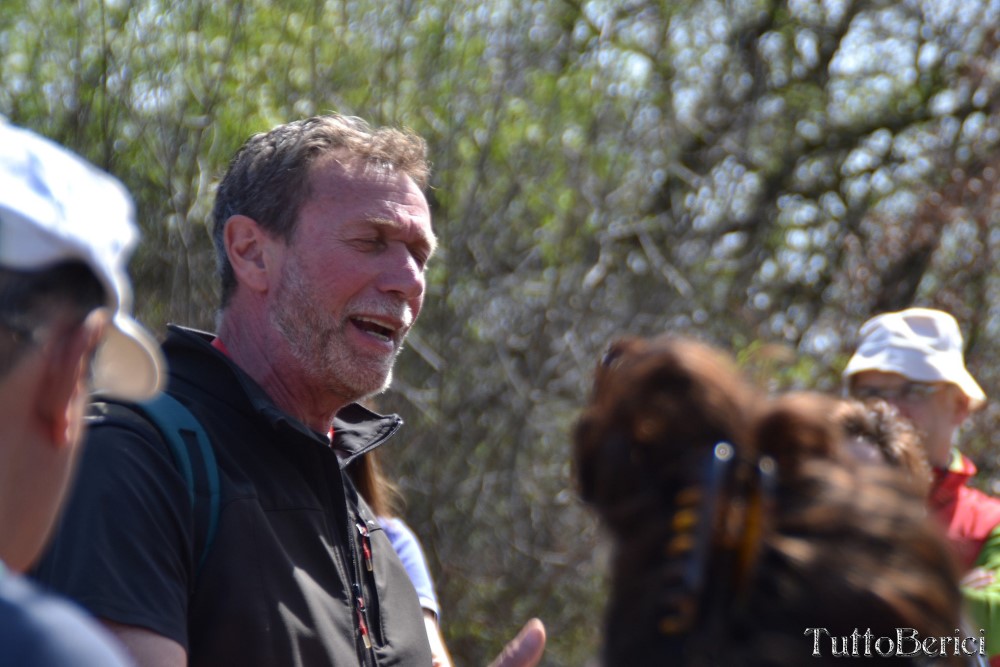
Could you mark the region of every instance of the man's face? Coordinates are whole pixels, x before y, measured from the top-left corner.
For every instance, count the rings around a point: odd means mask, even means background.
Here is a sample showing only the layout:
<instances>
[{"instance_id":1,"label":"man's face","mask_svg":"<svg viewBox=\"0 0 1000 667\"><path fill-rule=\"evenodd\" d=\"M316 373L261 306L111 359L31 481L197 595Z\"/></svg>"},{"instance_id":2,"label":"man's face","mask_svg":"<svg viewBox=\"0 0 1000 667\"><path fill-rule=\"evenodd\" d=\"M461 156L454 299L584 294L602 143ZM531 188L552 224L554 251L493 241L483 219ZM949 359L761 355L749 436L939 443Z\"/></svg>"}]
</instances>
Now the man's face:
<instances>
[{"instance_id":1,"label":"man's face","mask_svg":"<svg viewBox=\"0 0 1000 667\"><path fill-rule=\"evenodd\" d=\"M407 333L421 309L425 288L424 269L436 243L425 197L409 176L392 172L377 172L328 158L314 165L311 174L312 197L300 209L296 230L285 251L279 280L271 305L271 321L288 344L309 384L351 401L383 390L391 381L392 368Z\"/></svg>"},{"instance_id":2,"label":"man's face","mask_svg":"<svg viewBox=\"0 0 1000 667\"><path fill-rule=\"evenodd\" d=\"M86 424L84 417L89 394L88 378L91 361L108 319L105 309L97 309L80 325L65 326L60 322L47 332L44 340L25 352L5 377L3 384L6 409L16 414L5 414L5 425L16 429L16 457L3 459L12 466L4 472L14 475L17 511L11 517L15 520L5 528L19 536L14 543L6 543L0 558L16 571L25 571L39 556L55 524L82 450L81 443Z\"/></svg>"},{"instance_id":3,"label":"man's face","mask_svg":"<svg viewBox=\"0 0 1000 667\"><path fill-rule=\"evenodd\" d=\"M901 415L911 421L918 430L929 461L934 466L944 468L948 465L954 433L968 415L968 400L957 387L948 383L924 383L912 381L901 375L879 371L862 371L851 378L851 393L858 398L877 396L885 400L896 408Z\"/></svg>"}]
</instances>

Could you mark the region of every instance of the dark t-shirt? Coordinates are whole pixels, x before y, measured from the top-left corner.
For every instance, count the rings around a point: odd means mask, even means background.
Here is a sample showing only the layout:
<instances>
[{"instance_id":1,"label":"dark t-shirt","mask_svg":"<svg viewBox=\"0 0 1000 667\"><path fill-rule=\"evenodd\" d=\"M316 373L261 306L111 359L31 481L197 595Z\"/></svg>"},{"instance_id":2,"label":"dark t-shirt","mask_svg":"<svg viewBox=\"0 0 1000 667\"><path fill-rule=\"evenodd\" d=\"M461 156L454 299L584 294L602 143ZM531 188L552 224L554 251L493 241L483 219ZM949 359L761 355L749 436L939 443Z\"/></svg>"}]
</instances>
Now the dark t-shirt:
<instances>
[{"instance_id":1,"label":"dark t-shirt","mask_svg":"<svg viewBox=\"0 0 1000 667\"><path fill-rule=\"evenodd\" d=\"M110 634L77 607L69 602L43 592L26 579L9 573L0 564L0 667L126 667L132 664Z\"/></svg>"},{"instance_id":2,"label":"dark t-shirt","mask_svg":"<svg viewBox=\"0 0 1000 667\"><path fill-rule=\"evenodd\" d=\"M317 434L278 409L257 384L210 345L209 337L173 327L163 349L171 366L170 393L187 405L205 428L217 457L221 484L219 526L203 569L196 575L199 537L185 483L175 467L168 447L152 426L121 406L104 406L90 427L75 487L52 545L35 575L83 605L98 617L145 628L176 641L188 650L190 667L229 665L272 667L354 664L430 665L431 657L417 596L389 542L371 512L342 473L342 463L324 434ZM378 445L394 433L402 422L396 417L382 418L355 405L341 411L335 424L337 446L351 457Z\"/></svg>"}]
</instances>

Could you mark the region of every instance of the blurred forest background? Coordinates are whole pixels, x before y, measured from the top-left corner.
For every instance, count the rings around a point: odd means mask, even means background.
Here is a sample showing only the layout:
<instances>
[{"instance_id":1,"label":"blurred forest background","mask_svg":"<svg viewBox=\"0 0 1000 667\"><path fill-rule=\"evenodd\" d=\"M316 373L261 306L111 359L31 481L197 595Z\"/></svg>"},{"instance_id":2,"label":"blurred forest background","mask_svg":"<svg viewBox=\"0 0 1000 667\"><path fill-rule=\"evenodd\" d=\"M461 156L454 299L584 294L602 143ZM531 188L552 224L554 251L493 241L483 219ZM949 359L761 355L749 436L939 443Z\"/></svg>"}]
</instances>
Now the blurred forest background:
<instances>
[{"instance_id":1,"label":"blurred forest background","mask_svg":"<svg viewBox=\"0 0 1000 667\"><path fill-rule=\"evenodd\" d=\"M180 0L4 0L0 15L0 114L72 147L122 179L135 195L145 240L132 265L139 317L158 332L169 320L212 329L217 294L207 225L214 186L235 149L251 134L294 119L333 110L412 128L428 139L435 167L430 196L442 250L432 263L426 308L380 409L402 413L409 425L383 456L408 499L405 516L424 540L443 601L445 634L459 665L483 665L528 616L542 616L551 634L545 665L581 665L598 650L606 547L572 486L567 436L588 387L593 364L611 337L625 332L646 335L667 331L693 335L728 348L767 389L812 388L835 391L858 325L875 312L918 304L954 312L966 333L968 365L991 397L1000 396L1000 219L1000 8L997 0ZM995 401L965 430L965 446L990 479L1000 472L1000 402Z\"/></svg>"}]
</instances>

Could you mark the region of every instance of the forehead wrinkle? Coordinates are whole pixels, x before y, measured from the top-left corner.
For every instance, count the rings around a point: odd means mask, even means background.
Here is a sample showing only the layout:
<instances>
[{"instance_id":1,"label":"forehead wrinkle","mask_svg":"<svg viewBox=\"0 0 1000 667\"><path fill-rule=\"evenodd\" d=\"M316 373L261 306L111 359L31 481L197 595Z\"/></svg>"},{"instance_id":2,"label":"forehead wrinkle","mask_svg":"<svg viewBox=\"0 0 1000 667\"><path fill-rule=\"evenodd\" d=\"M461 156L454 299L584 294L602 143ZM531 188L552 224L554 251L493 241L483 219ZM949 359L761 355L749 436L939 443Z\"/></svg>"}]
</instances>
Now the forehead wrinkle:
<instances>
[{"instance_id":1,"label":"forehead wrinkle","mask_svg":"<svg viewBox=\"0 0 1000 667\"><path fill-rule=\"evenodd\" d=\"M366 222L377 228L385 228L399 231L404 230L407 225L403 220L395 217L388 217L376 215L366 219ZM428 258L435 252L438 243L433 231L429 231L427 235L421 235L420 245L426 248Z\"/></svg>"}]
</instances>

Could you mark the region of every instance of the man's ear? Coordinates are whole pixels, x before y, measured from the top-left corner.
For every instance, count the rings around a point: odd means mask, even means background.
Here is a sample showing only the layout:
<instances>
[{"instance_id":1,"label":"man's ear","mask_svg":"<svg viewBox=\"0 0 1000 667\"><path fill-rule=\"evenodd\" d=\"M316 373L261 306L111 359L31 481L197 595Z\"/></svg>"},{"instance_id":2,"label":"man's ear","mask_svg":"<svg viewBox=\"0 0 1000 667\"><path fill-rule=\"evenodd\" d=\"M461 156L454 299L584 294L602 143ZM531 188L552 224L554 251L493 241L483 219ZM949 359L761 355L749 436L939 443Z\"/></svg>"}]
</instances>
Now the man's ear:
<instances>
[{"instance_id":1,"label":"man's ear","mask_svg":"<svg viewBox=\"0 0 1000 667\"><path fill-rule=\"evenodd\" d=\"M227 220L223 233L226 250L238 284L243 285L253 291L264 292L268 290L275 269L271 252L276 241L252 218L242 215L233 215Z\"/></svg>"},{"instance_id":2,"label":"man's ear","mask_svg":"<svg viewBox=\"0 0 1000 667\"><path fill-rule=\"evenodd\" d=\"M59 447L76 444L80 439L88 390L87 381L90 362L107 326L108 314L104 308L92 312L80 325L60 334L56 334L42 344L43 363L38 396L35 404L37 416L54 444Z\"/></svg>"}]
</instances>

